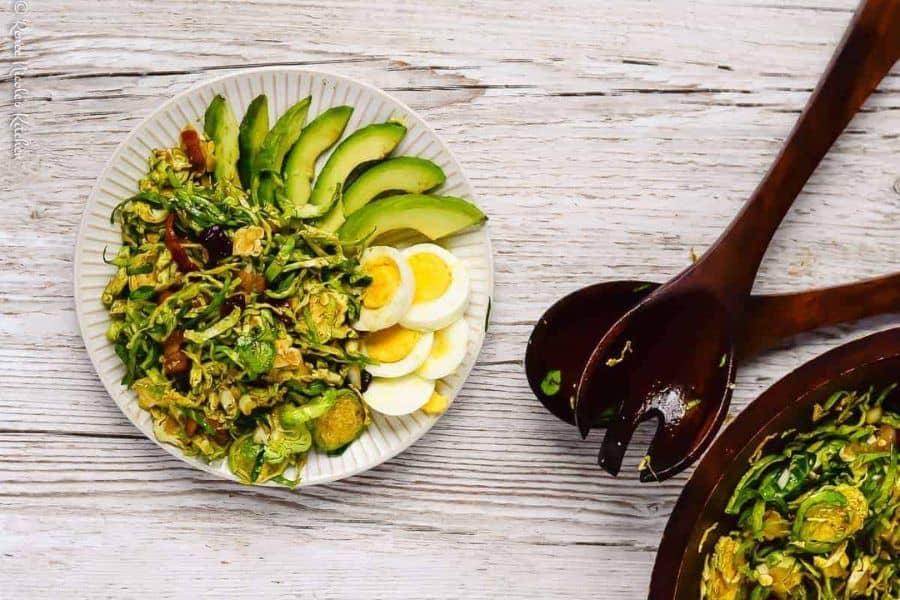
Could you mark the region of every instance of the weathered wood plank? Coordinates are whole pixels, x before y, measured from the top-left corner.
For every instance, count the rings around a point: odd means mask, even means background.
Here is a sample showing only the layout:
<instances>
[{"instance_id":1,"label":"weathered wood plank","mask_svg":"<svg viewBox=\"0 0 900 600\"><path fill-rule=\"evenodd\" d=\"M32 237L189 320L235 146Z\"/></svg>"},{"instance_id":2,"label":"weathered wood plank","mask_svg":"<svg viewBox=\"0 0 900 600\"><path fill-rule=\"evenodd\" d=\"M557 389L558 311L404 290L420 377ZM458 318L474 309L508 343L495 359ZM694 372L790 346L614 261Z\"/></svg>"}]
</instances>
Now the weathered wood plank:
<instances>
[{"instance_id":1,"label":"weathered wood plank","mask_svg":"<svg viewBox=\"0 0 900 600\"><path fill-rule=\"evenodd\" d=\"M776 2L456 2L402 3L191 2L183 0L143 3L45 0L29 4L25 47L29 157L0 172L0 557L0 588L11 597L160 595L446 598L643 597L660 533L686 475L656 487L600 475L593 462L597 441L585 444L532 400L520 364L531 325L547 305L566 292L603 278L664 279L686 265L691 251L711 244L763 173L805 101L853 9L853 0ZM191 470L139 435L105 394L80 343L71 297L71 254L84 200L115 145L162 99L210 77L250 65L308 65L360 78L390 91L425 115L458 155L491 218L498 281L491 330L479 365L452 410L426 437L397 459L357 478L296 493L242 488ZM895 69L823 163L777 234L756 287L769 292L836 283L900 270L900 195L892 189L900 173L900 69ZM748 363L740 372L733 413L781 375L835 344L900 322L897 315L816 333ZM651 432L641 429L627 462L632 473ZM0 96L4 120L12 112L11 91ZM0 63L11 64L9 40L2 41ZM0 85L9 91L11 77L0 73ZM7 148L10 132L2 127L0 141Z\"/></svg>"}]
</instances>

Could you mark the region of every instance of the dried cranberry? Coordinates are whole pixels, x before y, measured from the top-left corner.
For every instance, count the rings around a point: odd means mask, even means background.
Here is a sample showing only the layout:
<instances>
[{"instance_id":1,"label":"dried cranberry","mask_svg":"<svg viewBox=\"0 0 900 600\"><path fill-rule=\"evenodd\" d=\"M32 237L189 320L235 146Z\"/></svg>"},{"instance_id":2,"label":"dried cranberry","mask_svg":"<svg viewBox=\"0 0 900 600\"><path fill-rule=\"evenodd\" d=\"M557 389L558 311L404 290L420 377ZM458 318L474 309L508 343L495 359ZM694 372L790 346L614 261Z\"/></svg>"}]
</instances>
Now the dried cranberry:
<instances>
[{"instance_id":1,"label":"dried cranberry","mask_svg":"<svg viewBox=\"0 0 900 600\"><path fill-rule=\"evenodd\" d=\"M226 233L220 226L216 224L204 229L200 234L199 241L207 251L209 256L209 262L214 264L225 258L231 256L233 247L232 242Z\"/></svg>"},{"instance_id":2,"label":"dried cranberry","mask_svg":"<svg viewBox=\"0 0 900 600\"><path fill-rule=\"evenodd\" d=\"M192 128L187 128L181 132L180 136L182 145L194 171L201 174L206 172L206 159L198 132Z\"/></svg>"},{"instance_id":3,"label":"dried cranberry","mask_svg":"<svg viewBox=\"0 0 900 600\"><path fill-rule=\"evenodd\" d=\"M268 299L269 304L270 304L277 309L274 313L275 318L276 318L288 328L292 328L294 326L295 322L291 313L290 303L289 299Z\"/></svg>"},{"instance_id":4,"label":"dried cranberry","mask_svg":"<svg viewBox=\"0 0 900 600\"><path fill-rule=\"evenodd\" d=\"M294 319L289 315L281 311L276 311L274 315L278 320L288 328L292 328L295 324Z\"/></svg>"},{"instance_id":5,"label":"dried cranberry","mask_svg":"<svg viewBox=\"0 0 900 600\"><path fill-rule=\"evenodd\" d=\"M184 371L172 375L174 386L177 390L183 393L188 393L191 389L189 374L189 371Z\"/></svg>"},{"instance_id":6,"label":"dried cranberry","mask_svg":"<svg viewBox=\"0 0 900 600\"><path fill-rule=\"evenodd\" d=\"M182 246L179 237L175 230L175 212L170 212L166 219L165 224L164 235L165 245L172 255L173 259L177 264L179 269L183 272L187 272L195 270L195 266Z\"/></svg>"},{"instance_id":7,"label":"dried cranberry","mask_svg":"<svg viewBox=\"0 0 900 600\"><path fill-rule=\"evenodd\" d=\"M246 306L245 298L243 294L237 294L226 299L223 303L220 309L220 315L224 317L230 314L235 308L239 308L242 312Z\"/></svg>"},{"instance_id":8,"label":"dried cranberry","mask_svg":"<svg viewBox=\"0 0 900 600\"><path fill-rule=\"evenodd\" d=\"M360 392L364 393L368 388L372 380L372 375L368 371L363 369L361 372L360 379L361 381Z\"/></svg>"}]
</instances>

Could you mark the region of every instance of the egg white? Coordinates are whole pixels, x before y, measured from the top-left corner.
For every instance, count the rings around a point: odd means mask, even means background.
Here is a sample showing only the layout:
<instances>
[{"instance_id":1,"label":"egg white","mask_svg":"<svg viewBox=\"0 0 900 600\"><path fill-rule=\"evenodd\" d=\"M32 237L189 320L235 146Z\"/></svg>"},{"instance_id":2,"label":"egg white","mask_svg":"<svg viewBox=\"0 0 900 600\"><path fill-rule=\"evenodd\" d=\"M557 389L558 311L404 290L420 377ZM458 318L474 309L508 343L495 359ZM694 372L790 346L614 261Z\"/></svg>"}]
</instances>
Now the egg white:
<instances>
[{"instance_id":1,"label":"egg white","mask_svg":"<svg viewBox=\"0 0 900 600\"><path fill-rule=\"evenodd\" d=\"M435 381L424 379L415 374L410 374L397 378L376 378L372 380L363 395L365 401L368 406L379 413L390 416L399 416L409 414L418 410L429 401L435 388Z\"/></svg>"},{"instance_id":2,"label":"egg white","mask_svg":"<svg viewBox=\"0 0 900 600\"><path fill-rule=\"evenodd\" d=\"M388 246L374 246L366 249L361 258L360 264L364 265L368 261L386 257L397 265L400 275L400 284L391 299L383 306L375 309L361 306L359 318L353 325L355 329L362 331L374 331L389 327L397 323L407 313L411 306L415 288L415 280L410 266L400 251Z\"/></svg>"},{"instance_id":3,"label":"egg white","mask_svg":"<svg viewBox=\"0 0 900 600\"><path fill-rule=\"evenodd\" d=\"M403 376L413 372L421 366L429 356L433 344L434 334L433 332L422 333L409 353L404 357L398 361L392 362L382 362L366 366L366 370L372 375L376 377L381 377L390 378ZM365 342L363 342L363 353L365 353Z\"/></svg>"},{"instance_id":4,"label":"egg white","mask_svg":"<svg viewBox=\"0 0 900 600\"><path fill-rule=\"evenodd\" d=\"M433 343L429 355L417 370L417 374L426 379L438 379L448 376L458 368L465 358L468 346L469 330L467 322L461 318L442 330L434 333L435 338L442 338L443 344ZM438 346L443 346L441 354L437 354Z\"/></svg>"},{"instance_id":5,"label":"egg white","mask_svg":"<svg viewBox=\"0 0 900 600\"><path fill-rule=\"evenodd\" d=\"M403 255L406 259L418 253L430 253L438 256L449 267L451 279L449 287L441 296L430 301L411 304L407 312L399 321L401 325L410 329L423 330L435 330L445 328L458 319L464 314L468 299L470 288L470 281L468 273L461 261L451 253L443 248L434 244L417 244L403 251Z\"/></svg>"}]
</instances>

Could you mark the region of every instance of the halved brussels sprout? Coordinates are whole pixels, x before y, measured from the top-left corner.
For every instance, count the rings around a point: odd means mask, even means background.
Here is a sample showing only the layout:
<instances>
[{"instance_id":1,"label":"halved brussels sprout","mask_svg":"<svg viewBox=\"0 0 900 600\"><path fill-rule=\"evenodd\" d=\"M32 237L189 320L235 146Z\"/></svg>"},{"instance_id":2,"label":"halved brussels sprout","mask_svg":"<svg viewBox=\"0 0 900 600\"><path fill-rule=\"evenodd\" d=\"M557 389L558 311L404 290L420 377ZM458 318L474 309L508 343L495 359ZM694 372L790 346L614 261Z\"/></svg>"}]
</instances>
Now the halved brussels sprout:
<instances>
[{"instance_id":1,"label":"halved brussels sprout","mask_svg":"<svg viewBox=\"0 0 900 600\"><path fill-rule=\"evenodd\" d=\"M330 454L339 454L352 442L358 438L370 423L370 419L368 411L360 396L354 391L350 389L338 390L333 406L325 413L316 420L313 429L313 439L317 449Z\"/></svg>"},{"instance_id":2,"label":"halved brussels sprout","mask_svg":"<svg viewBox=\"0 0 900 600\"><path fill-rule=\"evenodd\" d=\"M761 535L763 539L769 541L788 537L791 532L791 525L789 521L782 517L780 513L774 510L767 510L763 515Z\"/></svg>"},{"instance_id":3,"label":"halved brussels sprout","mask_svg":"<svg viewBox=\"0 0 900 600\"><path fill-rule=\"evenodd\" d=\"M183 428L176 418L161 410L154 409L151 412L153 419L153 428L156 438L161 442L173 445L183 450L186 448L187 439Z\"/></svg>"},{"instance_id":4,"label":"halved brussels sprout","mask_svg":"<svg viewBox=\"0 0 900 600\"><path fill-rule=\"evenodd\" d=\"M349 329L346 325L348 304L345 296L330 290L324 290L316 294L310 296L308 303L302 310L302 318L297 325L298 330L308 336L316 343L325 343L332 339L346 337Z\"/></svg>"},{"instance_id":5,"label":"halved brussels sprout","mask_svg":"<svg viewBox=\"0 0 900 600\"><path fill-rule=\"evenodd\" d=\"M312 438L306 423L292 417L293 406L283 405L274 411L271 420L271 428L265 439L265 445L264 460L268 463L276 464L287 460L293 456L308 451L312 444Z\"/></svg>"},{"instance_id":6,"label":"halved brussels sprout","mask_svg":"<svg viewBox=\"0 0 900 600\"><path fill-rule=\"evenodd\" d=\"M835 546L862 528L868 509L867 500L857 488L846 485L824 486L805 499L798 508L791 535L794 545L813 553L822 553L831 551Z\"/></svg>"},{"instance_id":7,"label":"halved brussels sprout","mask_svg":"<svg viewBox=\"0 0 900 600\"><path fill-rule=\"evenodd\" d=\"M803 576L803 566L797 559L781 552L774 552L766 556L765 561L756 568L755 575L759 584L770 589L778 598L793 598L794 594L802 584Z\"/></svg>"},{"instance_id":8,"label":"halved brussels sprout","mask_svg":"<svg viewBox=\"0 0 900 600\"><path fill-rule=\"evenodd\" d=\"M312 445L312 437L307 424L309 417L302 418L296 413L297 407L290 405L282 405L258 421L257 427L252 431L240 437L232 443L228 456L229 469L244 483L260 483L281 476L290 465L300 466L304 459L304 455Z\"/></svg>"},{"instance_id":9,"label":"halved brussels sprout","mask_svg":"<svg viewBox=\"0 0 900 600\"><path fill-rule=\"evenodd\" d=\"M277 464L265 462L264 457L266 447L262 444L256 442L254 438L256 432L252 431L236 439L231 445L228 452L228 465L233 474L237 476L242 483L262 483L281 475L289 465L290 461L284 460Z\"/></svg>"},{"instance_id":10,"label":"halved brussels sprout","mask_svg":"<svg viewBox=\"0 0 900 600\"><path fill-rule=\"evenodd\" d=\"M707 557L703 570L702 577L700 598L706 600L741 600L744 596L743 592L745 580L742 570L746 563L746 558L742 544L739 540L729 536L723 536L717 540L712 555Z\"/></svg>"}]
</instances>

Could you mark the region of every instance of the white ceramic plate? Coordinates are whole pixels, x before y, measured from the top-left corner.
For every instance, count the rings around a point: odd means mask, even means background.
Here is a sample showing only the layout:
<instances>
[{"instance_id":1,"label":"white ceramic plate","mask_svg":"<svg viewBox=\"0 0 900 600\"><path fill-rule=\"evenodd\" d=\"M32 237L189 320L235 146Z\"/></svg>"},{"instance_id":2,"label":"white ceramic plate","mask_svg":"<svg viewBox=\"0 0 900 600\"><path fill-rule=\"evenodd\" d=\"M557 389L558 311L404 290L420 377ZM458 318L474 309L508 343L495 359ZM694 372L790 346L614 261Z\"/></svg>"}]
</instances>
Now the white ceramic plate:
<instances>
[{"instance_id":1,"label":"white ceramic plate","mask_svg":"<svg viewBox=\"0 0 900 600\"><path fill-rule=\"evenodd\" d=\"M100 379L121 410L147 437L155 441L150 415L138 407L135 394L120 384L125 370L105 334L110 319L99 298L114 268L102 262L104 248L113 256L121 243L118 227L108 220L115 204L137 191L137 180L145 174L151 148L177 146L179 131L189 122L201 130L203 114L214 94L223 94L240 120L252 98L264 92L268 96L272 122L291 105L308 94L312 96L308 121L329 107L346 104L356 107L344 135L368 124L398 117L408 126L408 133L394 154L418 156L433 160L446 172L447 180L437 193L473 199L472 189L449 149L426 123L403 103L376 88L345 77L303 69L269 68L250 70L212 80L184 92L166 102L128 135L112 156L91 193L82 220L75 251L74 274L76 309L84 342ZM301 486L338 480L377 466L410 446L438 420L419 412L403 417L385 417L375 414L371 428L341 456L329 457L312 451L302 474ZM475 362L484 338L493 287L493 270L490 240L484 227L440 242L463 261L471 274L472 290L466 317L471 333L466 360L455 374L439 383L439 389L450 401L457 395ZM199 468L235 481L224 460L211 463L184 455L174 446L160 444L166 451Z\"/></svg>"}]
</instances>

